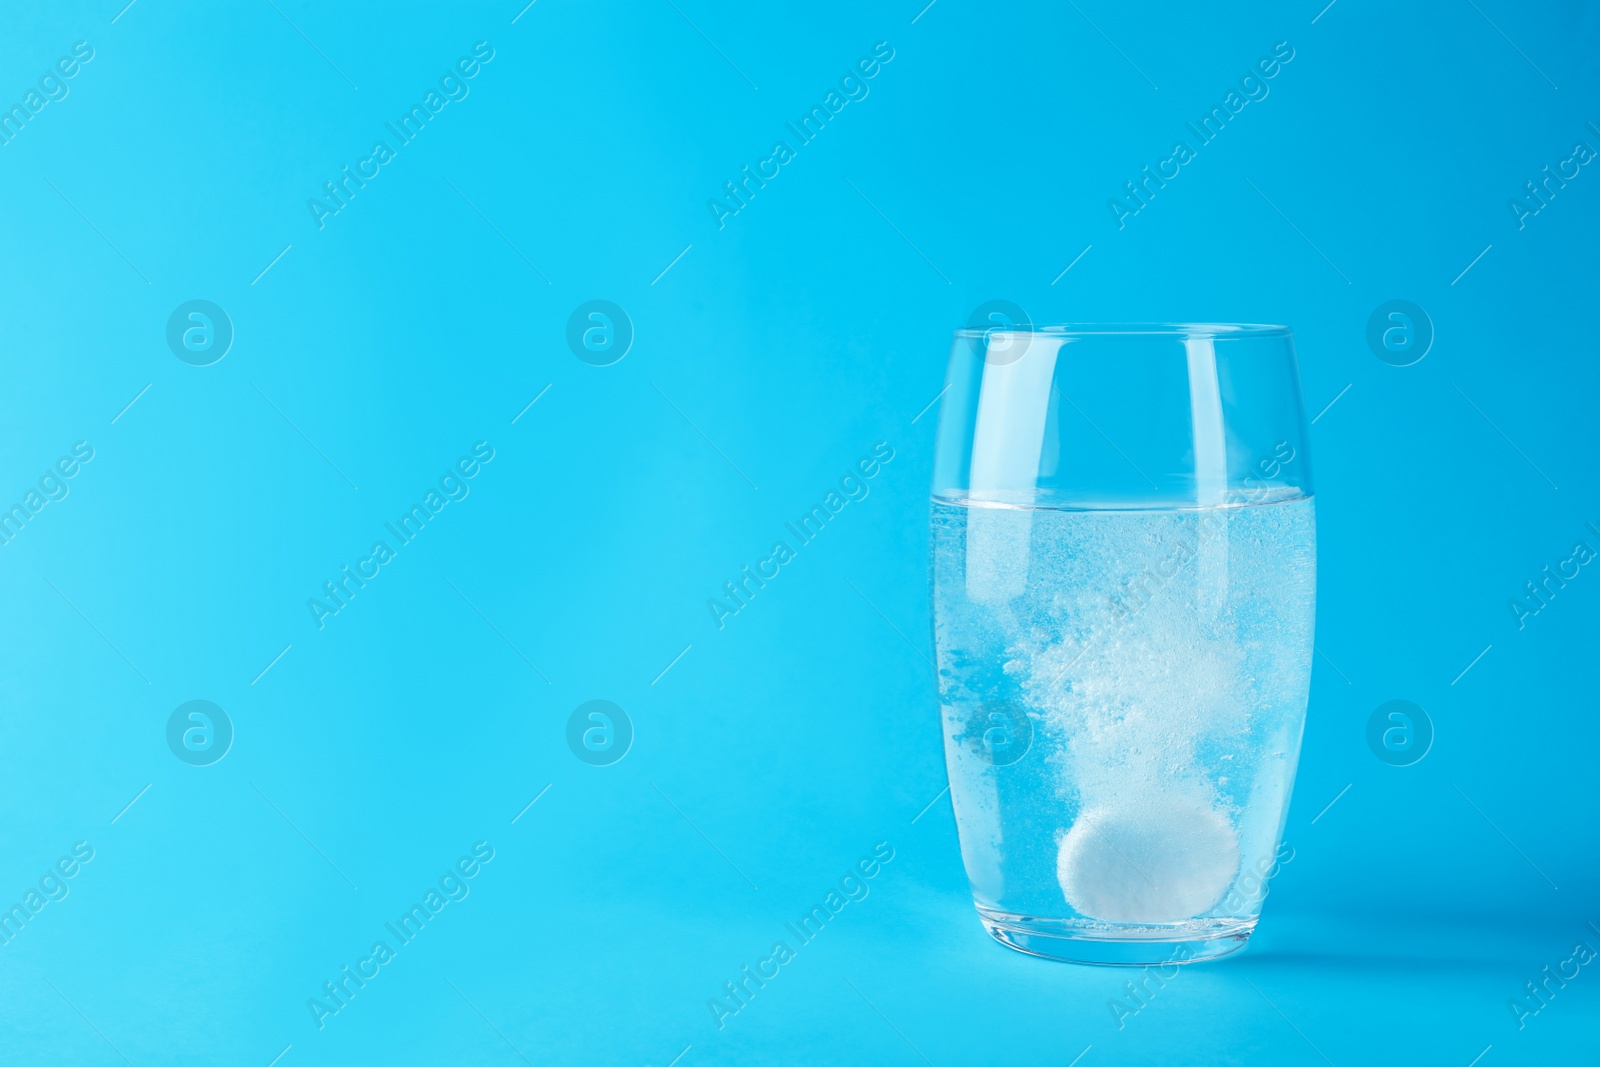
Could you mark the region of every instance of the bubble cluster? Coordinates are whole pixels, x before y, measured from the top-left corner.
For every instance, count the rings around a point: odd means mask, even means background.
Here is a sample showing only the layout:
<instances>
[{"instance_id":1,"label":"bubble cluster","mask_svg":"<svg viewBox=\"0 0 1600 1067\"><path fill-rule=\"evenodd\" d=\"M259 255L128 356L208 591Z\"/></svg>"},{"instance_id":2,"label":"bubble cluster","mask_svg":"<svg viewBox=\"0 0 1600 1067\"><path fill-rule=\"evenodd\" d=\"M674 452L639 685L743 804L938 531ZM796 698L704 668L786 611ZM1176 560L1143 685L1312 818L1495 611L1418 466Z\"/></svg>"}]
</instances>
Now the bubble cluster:
<instances>
[{"instance_id":1,"label":"bubble cluster","mask_svg":"<svg viewBox=\"0 0 1600 1067\"><path fill-rule=\"evenodd\" d=\"M1104 923L1169 924L1201 917L1225 899L1245 860L1274 850L1303 720L1308 681L1314 581L1314 518L1309 499L1279 505L1135 512L966 507L957 568L946 572L965 596L939 607L945 647L963 652L945 682L957 745L973 749L981 724L971 709L1014 698L1035 719L1035 739L1026 759L1002 768L975 761L952 778L958 812L985 824L981 858L996 907L1039 915L1047 876L1056 902Z\"/></svg>"}]
</instances>

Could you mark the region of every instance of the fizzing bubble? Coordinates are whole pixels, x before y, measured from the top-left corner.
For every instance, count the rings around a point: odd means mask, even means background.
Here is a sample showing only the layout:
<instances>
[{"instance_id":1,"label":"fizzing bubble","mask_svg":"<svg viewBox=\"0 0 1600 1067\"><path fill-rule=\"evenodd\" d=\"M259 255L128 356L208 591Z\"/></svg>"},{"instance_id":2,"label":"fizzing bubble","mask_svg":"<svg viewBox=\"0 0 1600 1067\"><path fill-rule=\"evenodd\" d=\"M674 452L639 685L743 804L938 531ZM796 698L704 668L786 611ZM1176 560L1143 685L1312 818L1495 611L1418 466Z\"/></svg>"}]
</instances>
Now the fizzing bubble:
<instances>
[{"instance_id":1,"label":"fizzing bubble","mask_svg":"<svg viewBox=\"0 0 1600 1067\"><path fill-rule=\"evenodd\" d=\"M1242 872L1273 852L1298 746L1309 673L1314 597L1313 504L1299 498L1279 504L1152 511L1076 511L935 504L936 625L954 806L976 901L995 915L1058 917L1090 927L1252 920L1260 895L1237 887ZM1024 708L1032 728L1030 746L1016 761L984 760L976 747L996 708Z\"/></svg>"}]
</instances>

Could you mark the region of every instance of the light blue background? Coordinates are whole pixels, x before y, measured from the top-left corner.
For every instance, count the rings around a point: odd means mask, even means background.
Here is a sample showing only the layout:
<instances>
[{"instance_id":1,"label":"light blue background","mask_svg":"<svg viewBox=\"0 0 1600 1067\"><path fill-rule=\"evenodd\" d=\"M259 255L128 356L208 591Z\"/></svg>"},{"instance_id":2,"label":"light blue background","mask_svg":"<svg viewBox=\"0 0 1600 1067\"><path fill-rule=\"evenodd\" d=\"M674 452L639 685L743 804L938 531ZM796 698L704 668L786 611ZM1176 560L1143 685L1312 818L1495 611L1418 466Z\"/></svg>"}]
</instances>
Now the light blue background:
<instances>
[{"instance_id":1,"label":"light blue background","mask_svg":"<svg viewBox=\"0 0 1600 1067\"><path fill-rule=\"evenodd\" d=\"M15 902L78 840L96 855L0 954L0 1062L88 1064L611 1063L798 1064L1557 1063L1595 1055L1600 979L1588 966L1519 1030L1507 1001L1600 932L1594 660L1600 580L1587 567L1520 631L1507 603L1580 540L1600 549L1594 312L1600 172L1587 165L1520 231L1507 202L1581 140L1600 149L1595 7L1475 2L1195 5L905 3L762 6L698 0L373 6L104 0L0 15L0 102L15 103L80 39L95 56L0 153L6 253L0 260L0 496L9 505L81 439L96 455L0 554L5 688L0 765L0 897ZM1291 323L1297 334L1319 489L1319 657L1288 839L1295 847L1244 955L1183 972L1119 1029L1107 1004L1131 973L1045 963L994 946L972 914L947 798L926 625L926 496L949 334L993 298L1015 300L1038 321L1202 319ZM319 1031L306 1004L478 840L496 849L470 890ZM881 440L896 456L828 529L719 632L705 603ZM305 604L480 440L496 458L320 632ZM705 1005L881 841L896 850L870 887L720 1031ZM1106 203L1283 40L1296 54L1225 132L1119 231ZM322 230L306 204L480 40L495 59ZM719 231L707 203L883 40L895 51L869 88ZM1366 747L1367 716L1394 697L1425 707L1438 734L1423 762L1394 769ZM626 708L637 736L621 763L592 768L566 748L567 715L596 697ZM1438 334L1425 360L1396 369L1367 348L1368 314L1396 297L1425 307ZM197 297L225 307L237 333L226 359L197 369L166 348L168 314ZM567 316L590 298L624 306L637 333L626 359L597 369L567 349ZM223 706L237 735L221 763L191 768L166 748L167 716L192 698Z\"/></svg>"}]
</instances>

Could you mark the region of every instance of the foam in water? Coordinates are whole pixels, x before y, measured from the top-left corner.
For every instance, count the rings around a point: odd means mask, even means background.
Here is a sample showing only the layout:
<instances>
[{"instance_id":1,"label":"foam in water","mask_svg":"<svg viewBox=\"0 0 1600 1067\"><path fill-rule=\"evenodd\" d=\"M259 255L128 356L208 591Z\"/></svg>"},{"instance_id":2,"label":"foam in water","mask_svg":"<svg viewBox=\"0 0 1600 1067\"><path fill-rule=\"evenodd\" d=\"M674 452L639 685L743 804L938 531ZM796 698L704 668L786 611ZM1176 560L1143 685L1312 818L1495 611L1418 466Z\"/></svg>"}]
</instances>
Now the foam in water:
<instances>
[{"instance_id":1,"label":"foam in water","mask_svg":"<svg viewBox=\"0 0 1600 1067\"><path fill-rule=\"evenodd\" d=\"M1075 511L934 504L935 624L952 789L966 863L979 905L1014 914L1134 924L1179 923L1214 912L1237 882L1242 863L1273 855L1297 754L1309 679L1314 572L1313 505L1302 498L1269 504L1167 511ZM997 761L984 739L998 706L1024 707L1032 728L1031 749L1016 763Z\"/></svg>"}]
</instances>

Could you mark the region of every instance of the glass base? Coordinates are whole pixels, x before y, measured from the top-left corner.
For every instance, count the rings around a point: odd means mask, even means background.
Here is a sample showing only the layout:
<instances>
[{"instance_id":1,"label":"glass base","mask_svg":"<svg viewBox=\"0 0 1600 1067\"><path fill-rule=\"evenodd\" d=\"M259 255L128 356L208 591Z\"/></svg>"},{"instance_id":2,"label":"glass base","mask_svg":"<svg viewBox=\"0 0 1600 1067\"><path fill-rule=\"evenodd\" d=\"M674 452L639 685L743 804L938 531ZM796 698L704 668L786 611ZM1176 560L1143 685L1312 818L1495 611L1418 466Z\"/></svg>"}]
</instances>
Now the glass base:
<instances>
[{"instance_id":1,"label":"glass base","mask_svg":"<svg viewBox=\"0 0 1600 1067\"><path fill-rule=\"evenodd\" d=\"M1216 959L1241 949L1249 939L1257 920L1228 918L1198 919L1183 923L1147 926L1101 923L1088 920L1046 919L994 911L977 907L984 928L1000 943L1023 953L1059 961L1114 966L1158 966Z\"/></svg>"}]
</instances>

